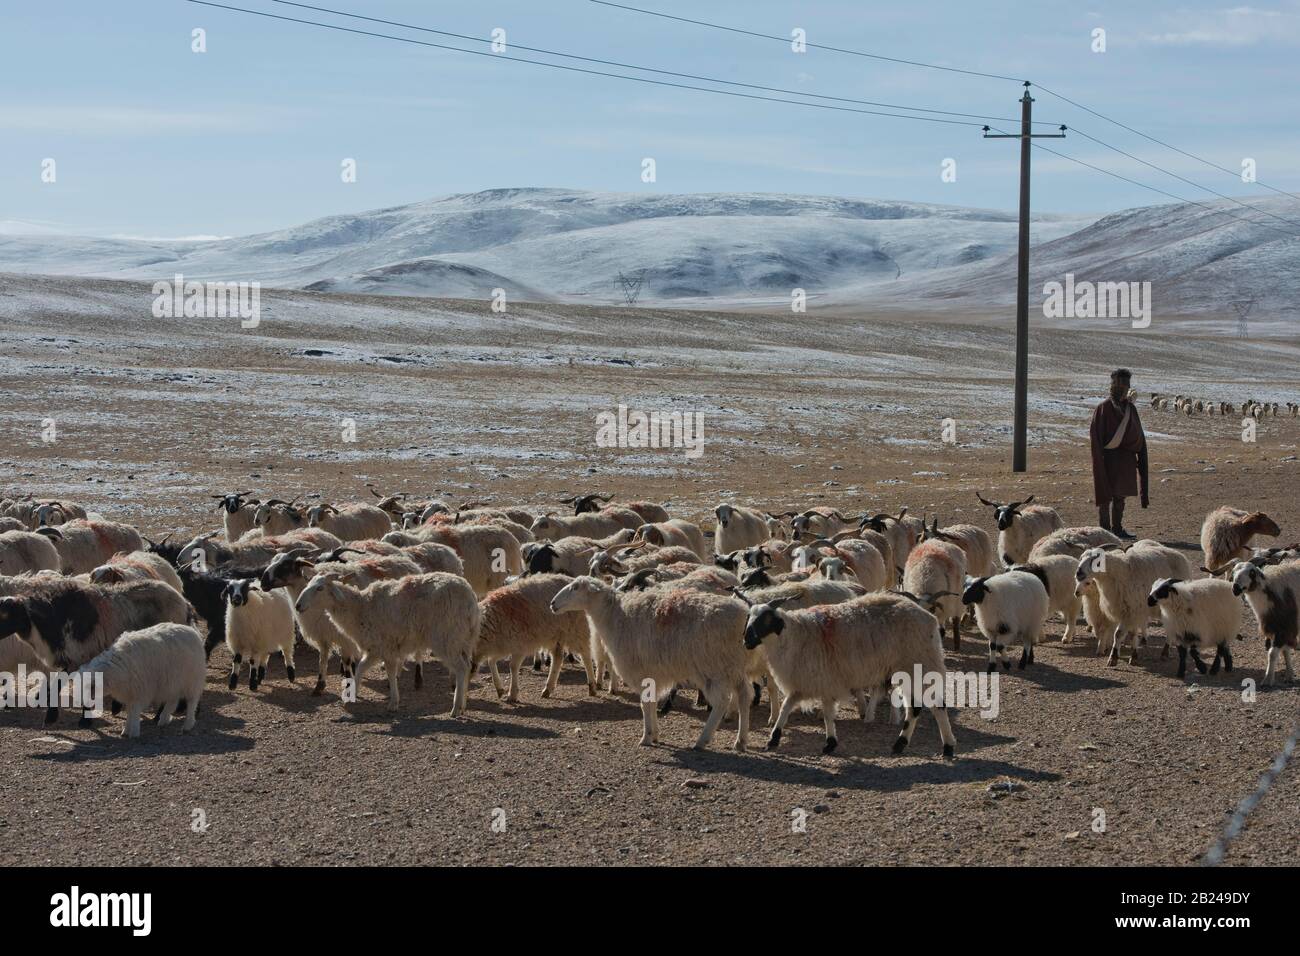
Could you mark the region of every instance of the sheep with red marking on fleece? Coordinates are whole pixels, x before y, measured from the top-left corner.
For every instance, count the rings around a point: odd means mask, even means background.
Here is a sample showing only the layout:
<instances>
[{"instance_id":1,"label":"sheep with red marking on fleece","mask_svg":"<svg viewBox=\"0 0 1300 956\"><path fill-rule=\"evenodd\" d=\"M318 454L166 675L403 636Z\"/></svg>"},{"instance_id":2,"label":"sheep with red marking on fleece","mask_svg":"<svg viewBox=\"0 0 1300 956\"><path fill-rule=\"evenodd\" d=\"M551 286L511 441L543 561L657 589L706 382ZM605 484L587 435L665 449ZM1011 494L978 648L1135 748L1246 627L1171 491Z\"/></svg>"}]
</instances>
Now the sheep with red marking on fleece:
<instances>
[{"instance_id":1,"label":"sheep with red marking on fleece","mask_svg":"<svg viewBox=\"0 0 1300 956\"><path fill-rule=\"evenodd\" d=\"M492 525L456 525L448 523L432 523L423 525L414 533L416 541L428 541L448 546L459 556L464 566L464 577L480 597L505 583L508 577L520 574L523 569L520 543L509 531ZM392 532L382 537L385 542L401 544L407 541L408 532Z\"/></svg>"},{"instance_id":2,"label":"sheep with red marking on fleece","mask_svg":"<svg viewBox=\"0 0 1300 956\"><path fill-rule=\"evenodd\" d=\"M206 532L197 536L179 548L176 565L193 564L202 555L202 569L224 567L236 572L263 568L277 553L304 548L323 551L340 547L344 544L335 536L321 529L304 527L281 535L270 536L249 534L234 543L218 540L215 532Z\"/></svg>"},{"instance_id":3,"label":"sheep with red marking on fleece","mask_svg":"<svg viewBox=\"0 0 1300 956\"><path fill-rule=\"evenodd\" d=\"M1287 682L1294 681L1293 652L1300 644L1300 560L1262 567L1249 562L1238 563L1231 572L1233 595L1244 595L1256 618L1268 655L1263 683L1271 685L1275 682L1279 660L1284 658Z\"/></svg>"},{"instance_id":4,"label":"sheep with red marking on fleece","mask_svg":"<svg viewBox=\"0 0 1300 956\"><path fill-rule=\"evenodd\" d=\"M45 570L58 572L61 568L61 558L55 546L48 536L24 530L11 530L0 533L0 575L13 576L25 573L34 573Z\"/></svg>"},{"instance_id":5,"label":"sheep with red marking on fleece","mask_svg":"<svg viewBox=\"0 0 1300 956\"><path fill-rule=\"evenodd\" d=\"M939 529L937 516L923 534L922 540L944 540L957 546L965 553L967 574L974 577L988 576L992 575L995 565L993 545L987 533L977 526L968 524L956 524Z\"/></svg>"},{"instance_id":6,"label":"sheep with red marking on fleece","mask_svg":"<svg viewBox=\"0 0 1300 956\"><path fill-rule=\"evenodd\" d=\"M999 657L1005 670L1011 669L1006 650L1011 643L1020 643L1022 648L1017 668L1022 669L1034 662L1034 645L1042 640L1043 628L1048 612L1048 581L1045 574L1033 564L1016 568L994 575L968 579L961 598L963 605L973 605L978 628L989 642L988 669L990 673L996 670L996 662Z\"/></svg>"},{"instance_id":7,"label":"sheep with red marking on fleece","mask_svg":"<svg viewBox=\"0 0 1300 956\"><path fill-rule=\"evenodd\" d=\"M629 574L647 568L673 564L702 564L701 560L692 548L680 546L650 547L643 541L633 545L620 546L596 553L592 558L586 573L598 577Z\"/></svg>"},{"instance_id":8,"label":"sheep with red marking on fleece","mask_svg":"<svg viewBox=\"0 0 1300 956\"><path fill-rule=\"evenodd\" d=\"M603 581L587 576L572 580L550 603L555 613L585 613L594 639L602 641L619 676L640 693L643 721L642 746L658 742L657 698L678 684L698 687L713 708L695 744L696 749L706 747L733 700L741 702L735 749L744 751L748 728L750 687L746 674L747 655L741 641L745 617L744 606L736 599L688 589L651 589L620 593Z\"/></svg>"},{"instance_id":9,"label":"sheep with red marking on fleece","mask_svg":"<svg viewBox=\"0 0 1300 956\"><path fill-rule=\"evenodd\" d=\"M716 526L714 540L714 550L719 554L726 554L738 550L762 544L769 539L767 519L762 513L756 510L724 502L715 508Z\"/></svg>"},{"instance_id":10,"label":"sheep with red marking on fleece","mask_svg":"<svg viewBox=\"0 0 1300 956\"><path fill-rule=\"evenodd\" d=\"M386 512L376 506L365 503L353 503L338 507L329 503L318 503L307 509L307 526L320 528L334 535L344 542L358 540L378 538L392 530L392 519Z\"/></svg>"},{"instance_id":11,"label":"sheep with red marking on fleece","mask_svg":"<svg viewBox=\"0 0 1300 956\"><path fill-rule=\"evenodd\" d=\"M1189 652L1199 673L1206 674L1207 668L1200 655L1202 651L1215 650L1214 661L1207 672L1216 675L1222 662L1226 672L1231 672L1233 665L1230 643L1238 636L1242 618L1241 602L1228 581L1210 578L1187 581L1169 578L1163 578L1155 582L1148 595L1148 606L1159 608L1167 639L1178 646L1179 661L1177 675L1180 679L1186 672L1186 662Z\"/></svg>"},{"instance_id":12,"label":"sheep with red marking on fleece","mask_svg":"<svg viewBox=\"0 0 1300 956\"><path fill-rule=\"evenodd\" d=\"M62 572L68 576L85 573L106 562L115 554L122 551L131 552L143 550L145 546L142 537L134 527L121 523L96 520L76 519L55 527L47 526L39 528L37 533L48 537L58 553Z\"/></svg>"},{"instance_id":13,"label":"sheep with red marking on fleece","mask_svg":"<svg viewBox=\"0 0 1300 956\"><path fill-rule=\"evenodd\" d=\"M96 584L121 583L131 580L158 580L172 587L179 593L183 593L183 585L175 567L162 555L146 551L138 551L129 553L121 552L112 556L108 561L89 572L88 579Z\"/></svg>"},{"instance_id":14,"label":"sheep with red marking on fleece","mask_svg":"<svg viewBox=\"0 0 1300 956\"><path fill-rule=\"evenodd\" d=\"M1026 562L1035 544L1049 534L1063 527L1063 521L1055 509L1042 505L1031 504L1036 496L1032 495L1023 500L1004 503L989 501L977 492L977 498L984 505L993 508L995 521L999 532L997 552L1003 565L1008 567Z\"/></svg>"},{"instance_id":15,"label":"sheep with red marking on fleece","mask_svg":"<svg viewBox=\"0 0 1300 956\"><path fill-rule=\"evenodd\" d=\"M943 621L950 621L955 651L960 651L960 620L962 616L962 603L960 598L967 572L965 552L952 542L936 539L920 542L909 555L904 570L902 587L906 591L933 605L940 624L940 638L944 636Z\"/></svg>"},{"instance_id":16,"label":"sheep with red marking on fleece","mask_svg":"<svg viewBox=\"0 0 1300 956\"><path fill-rule=\"evenodd\" d=\"M744 633L744 646L752 651L762 646L769 669L784 699L768 742L768 749L777 747L791 711L802 702L817 700L821 704L826 740L823 753L832 753L837 745L835 722L837 702L867 689L874 699L899 671L911 675L916 667L942 680L946 672L936 618L903 596L885 593L872 593L848 602L791 611L782 607L788 601L779 597L748 607ZM930 708L938 724L945 758L952 758L956 744L942 700ZM905 724L893 748L899 754L911 739L917 720L915 701L908 695L904 702Z\"/></svg>"},{"instance_id":17,"label":"sheep with red marking on fleece","mask_svg":"<svg viewBox=\"0 0 1300 956\"><path fill-rule=\"evenodd\" d=\"M1098 633L1098 654L1109 645L1108 667L1118 664L1120 646L1126 637L1134 641L1129 663L1136 663L1140 638L1145 632L1151 612L1146 600L1153 585L1161 578L1189 579L1191 570L1187 559L1179 552L1153 541L1142 541L1124 549L1091 548L1082 554L1077 562L1076 581L1096 579L1103 613L1115 625L1111 633Z\"/></svg>"},{"instance_id":18,"label":"sheep with red marking on fleece","mask_svg":"<svg viewBox=\"0 0 1300 956\"><path fill-rule=\"evenodd\" d=\"M807 545L798 545L793 550L792 571L811 571L817 568L822 558L827 556L840 558L851 569L859 584L869 591L884 589L892 580L892 565L871 542L854 538L846 538L834 543L823 539L816 540Z\"/></svg>"},{"instance_id":19,"label":"sheep with red marking on fleece","mask_svg":"<svg viewBox=\"0 0 1300 956\"><path fill-rule=\"evenodd\" d=\"M1200 541L1204 555L1204 567L1214 574L1225 573L1237 561L1250 559L1251 555L1251 541L1257 535L1275 537L1281 533L1281 527L1264 512L1247 512L1240 509L1224 506L1209 513L1203 522Z\"/></svg>"},{"instance_id":20,"label":"sheep with red marking on fleece","mask_svg":"<svg viewBox=\"0 0 1300 956\"><path fill-rule=\"evenodd\" d=\"M202 639L192 627L176 623L160 623L149 627L124 633L108 648L81 666L80 671L87 674L102 674L104 695L125 708L126 718L122 736L131 738L140 737L140 718L145 709L158 708L158 727L166 727L183 701L187 710L181 731L187 732L195 726L198 709L206 678L206 661Z\"/></svg>"},{"instance_id":21,"label":"sheep with red marking on fleece","mask_svg":"<svg viewBox=\"0 0 1300 956\"><path fill-rule=\"evenodd\" d=\"M456 717L464 712L472 659L480 628L481 612L475 592L464 577L440 572L374 582L363 589L345 583L335 574L316 575L294 602L301 613L319 604L363 652L354 672L358 687L367 669L377 661L384 662L389 684L388 706L391 711L401 704L397 678L406 659L413 657L419 662L426 653L443 662L456 682L450 716Z\"/></svg>"},{"instance_id":22,"label":"sheep with red marking on fleece","mask_svg":"<svg viewBox=\"0 0 1300 956\"><path fill-rule=\"evenodd\" d=\"M565 652L581 655L587 676L588 694L597 695L594 647L586 618L582 615L556 614L550 610L550 602L574 578L562 574L540 573L528 575L493 591L480 601L481 621L478 641L474 653L476 662L487 661L498 698L503 694L496 662L509 658L510 684L506 700L511 703L517 702L520 683L519 674L524 656L543 650L550 655L550 667L542 698L550 698L555 692Z\"/></svg>"}]
</instances>

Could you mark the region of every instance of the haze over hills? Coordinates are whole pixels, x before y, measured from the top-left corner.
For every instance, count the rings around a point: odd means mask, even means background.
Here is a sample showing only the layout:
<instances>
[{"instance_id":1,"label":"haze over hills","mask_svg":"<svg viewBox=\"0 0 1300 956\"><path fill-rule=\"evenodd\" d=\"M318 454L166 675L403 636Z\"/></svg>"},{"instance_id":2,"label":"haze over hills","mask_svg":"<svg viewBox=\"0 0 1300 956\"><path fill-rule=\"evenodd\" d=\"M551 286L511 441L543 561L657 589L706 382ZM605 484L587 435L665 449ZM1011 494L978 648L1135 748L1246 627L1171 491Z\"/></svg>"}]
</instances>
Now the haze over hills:
<instances>
[{"instance_id":1,"label":"haze over hills","mask_svg":"<svg viewBox=\"0 0 1300 956\"><path fill-rule=\"evenodd\" d=\"M484 298L500 287L515 299L609 303L620 301L618 274L644 275L640 303L684 307L783 307L796 287L807 290L810 307L978 311L1014 302L1015 212L905 202L757 193L658 195L527 188L487 190L354 214L330 216L275 232L211 241L160 241L21 232L19 223L0 231L0 271L150 280L184 274L187 279L261 281L265 286L386 295ZM1256 317L1294 315L1300 258L1300 226L1292 227L1222 200L1205 208L1190 204L1141 207L1101 217L1041 215L1034 218L1031 291L1072 272L1079 281L1151 282L1157 310L1184 314L1231 314L1233 301L1260 295ZM1286 196L1251 201L1274 215L1300 218L1300 204ZM1271 225L1246 224L1225 214L1249 215Z\"/></svg>"}]
</instances>

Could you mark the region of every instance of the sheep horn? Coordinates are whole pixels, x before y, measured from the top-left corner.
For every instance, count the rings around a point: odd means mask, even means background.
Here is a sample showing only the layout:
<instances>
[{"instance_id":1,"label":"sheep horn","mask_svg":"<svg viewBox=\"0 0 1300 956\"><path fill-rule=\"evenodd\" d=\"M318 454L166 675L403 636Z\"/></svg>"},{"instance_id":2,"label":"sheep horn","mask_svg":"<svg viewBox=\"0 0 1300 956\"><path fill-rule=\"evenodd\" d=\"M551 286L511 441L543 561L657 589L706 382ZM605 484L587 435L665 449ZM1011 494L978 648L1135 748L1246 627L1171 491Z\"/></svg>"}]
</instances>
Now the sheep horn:
<instances>
[{"instance_id":1,"label":"sheep horn","mask_svg":"<svg viewBox=\"0 0 1300 956\"><path fill-rule=\"evenodd\" d=\"M739 587L733 586L728 590L748 606L753 608L754 602L746 596Z\"/></svg>"}]
</instances>

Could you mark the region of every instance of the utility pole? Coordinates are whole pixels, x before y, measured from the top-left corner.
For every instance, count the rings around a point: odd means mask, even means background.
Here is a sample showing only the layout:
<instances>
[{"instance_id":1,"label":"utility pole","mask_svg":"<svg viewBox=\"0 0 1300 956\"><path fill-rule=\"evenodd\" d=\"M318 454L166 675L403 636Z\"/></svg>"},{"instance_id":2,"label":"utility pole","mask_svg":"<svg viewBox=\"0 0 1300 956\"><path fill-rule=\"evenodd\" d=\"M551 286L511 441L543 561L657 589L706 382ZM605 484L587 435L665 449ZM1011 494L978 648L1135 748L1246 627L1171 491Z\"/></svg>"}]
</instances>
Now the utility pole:
<instances>
[{"instance_id":1,"label":"utility pole","mask_svg":"<svg viewBox=\"0 0 1300 956\"><path fill-rule=\"evenodd\" d=\"M1027 409L1029 261L1031 142L1033 138L1064 138L1066 126L1062 125L1058 134L1033 134L1032 129L1032 105L1034 101L1029 92L1030 83L1025 81L1025 91L1021 101L1022 109L1021 130L1020 134L992 134L988 126L983 126L984 138L1015 138L1021 140L1020 175L1016 339L1013 465L1013 472L1024 472L1027 468Z\"/></svg>"}]
</instances>

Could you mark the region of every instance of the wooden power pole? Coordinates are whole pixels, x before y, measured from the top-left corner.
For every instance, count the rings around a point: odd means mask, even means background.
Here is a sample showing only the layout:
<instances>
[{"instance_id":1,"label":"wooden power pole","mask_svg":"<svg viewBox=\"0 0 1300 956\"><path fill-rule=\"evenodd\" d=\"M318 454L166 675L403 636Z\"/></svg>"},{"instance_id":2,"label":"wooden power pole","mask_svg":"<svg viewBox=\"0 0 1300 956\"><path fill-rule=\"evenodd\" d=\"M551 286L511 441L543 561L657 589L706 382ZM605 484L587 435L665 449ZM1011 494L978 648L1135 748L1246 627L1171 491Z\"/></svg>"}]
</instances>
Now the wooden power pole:
<instances>
[{"instance_id":1,"label":"wooden power pole","mask_svg":"<svg viewBox=\"0 0 1300 956\"><path fill-rule=\"evenodd\" d=\"M1033 134L1032 129L1032 105L1034 101L1028 90L1030 83L1026 81L1022 103L1021 130L1019 134L992 134L988 125L983 128L985 138L1016 138L1021 141L1019 211L1016 341L1013 465L1013 472L1024 472L1027 468L1027 408L1029 261L1031 142L1033 138L1065 138L1064 125L1057 134Z\"/></svg>"}]
</instances>

